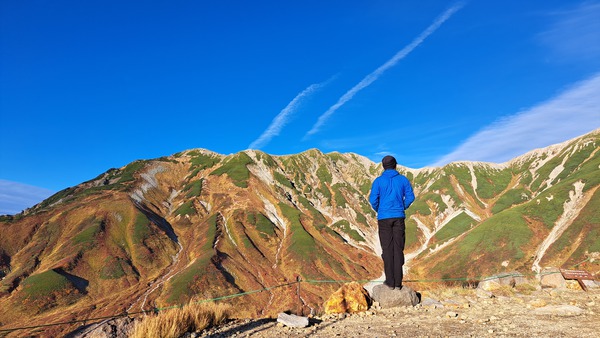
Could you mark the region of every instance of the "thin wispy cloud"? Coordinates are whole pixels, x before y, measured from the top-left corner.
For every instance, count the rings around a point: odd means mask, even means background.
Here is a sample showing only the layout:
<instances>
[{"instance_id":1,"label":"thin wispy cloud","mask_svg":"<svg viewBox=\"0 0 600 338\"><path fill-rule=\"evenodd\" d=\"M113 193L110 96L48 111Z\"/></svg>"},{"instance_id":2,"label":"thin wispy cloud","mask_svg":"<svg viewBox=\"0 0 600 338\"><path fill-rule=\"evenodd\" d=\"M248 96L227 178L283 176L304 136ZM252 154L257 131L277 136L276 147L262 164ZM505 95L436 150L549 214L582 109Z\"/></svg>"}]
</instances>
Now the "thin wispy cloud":
<instances>
[{"instance_id":1,"label":"thin wispy cloud","mask_svg":"<svg viewBox=\"0 0 600 338\"><path fill-rule=\"evenodd\" d=\"M53 192L47 189L37 187L16 182L0 179L0 215L9 214L16 214L27 208L31 207L53 194Z\"/></svg>"},{"instance_id":2,"label":"thin wispy cloud","mask_svg":"<svg viewBox=\"0 0 600 338\"><path fill-rule=\"evenodd\" d=\"M551 13L555 19L547 30L538 35L539 41L553 50L559 56L567 60L580 61L584 60L589 61L596 61L600 56L600 1L586 1L572 9L564 11Z\"/></svg>"},{"instance_id":3,"label":"thin wispy cloud","mask_svg":"<svg viewBox=\"0 0 600 338\"><path fill-rule=\"evenodd\" d=\"M424 31L408 45L406 46L385 63L364 78L357 84L343 95L338 101L319 117L313 128L306 133L305 138L317 133L327 120L342 106L354 97L358 92L367 87L375 81L387 70L397 64L397 62L405 57L417 47L430 35L434 32L447 20L456 12L464 6L464 2L461 2L456 4L447 10L440 16Z\"/></svg>"},{"instance_id":4,"label":"thin wispy cloud","mask_svg":"<svg viewBox=\"0 0 600 338\"><path fill-rule=\"evenodd\" d=\"M285 125L286 125L293 114L298 108L302 101L310 95L330 82L334 78L332 78L322 83L312 84L297 95L273 120L267 129L255 140L249 145L249 149L259 149L267 144L273 137L277 136Z\"/></svg>"},{"instance_id":5,"label":"thin wispy cloud","mask_svg":"<svg viewBox=\"0 0 600 338\"><path fill-rule=\"evenodd\" d=\"M600 127L600 72L588 79L578 83L557 96L530 109L502 119L483 129L470 137L450 154L444 156L432 166L441 166L456 161L479 161L501 163L523 154L531 150L562 142L584 134Z\"/></svg>"}]
</instances>

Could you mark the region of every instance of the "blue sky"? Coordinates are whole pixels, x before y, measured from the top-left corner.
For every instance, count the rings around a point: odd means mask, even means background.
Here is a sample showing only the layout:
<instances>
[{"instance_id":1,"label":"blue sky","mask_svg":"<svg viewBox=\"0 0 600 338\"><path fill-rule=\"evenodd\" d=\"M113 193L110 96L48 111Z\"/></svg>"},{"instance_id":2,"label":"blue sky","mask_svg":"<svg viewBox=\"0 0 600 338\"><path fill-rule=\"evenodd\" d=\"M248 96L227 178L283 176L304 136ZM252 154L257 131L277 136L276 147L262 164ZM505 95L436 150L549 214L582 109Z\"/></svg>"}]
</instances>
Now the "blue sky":
<instances>
[{"instance_id":1,"label":"blue sky","mask_svg":"<svg viewBox=\"0 0 600 338\"><path fill-rule=\"evenodd\" d=\"M3 0L0 4L0 154L0 213L15 213L56 192L138 159L151 159L194 148L204 148L226 155L254 147L274 155L294 154L309 149L358 153L378 162L384 154L394 154L401 165L416 168L459 160L502 162L533 149L561 142L600 127L600 1L382 1L310 1L60 1Z\"/></svg>"}]
</instances>

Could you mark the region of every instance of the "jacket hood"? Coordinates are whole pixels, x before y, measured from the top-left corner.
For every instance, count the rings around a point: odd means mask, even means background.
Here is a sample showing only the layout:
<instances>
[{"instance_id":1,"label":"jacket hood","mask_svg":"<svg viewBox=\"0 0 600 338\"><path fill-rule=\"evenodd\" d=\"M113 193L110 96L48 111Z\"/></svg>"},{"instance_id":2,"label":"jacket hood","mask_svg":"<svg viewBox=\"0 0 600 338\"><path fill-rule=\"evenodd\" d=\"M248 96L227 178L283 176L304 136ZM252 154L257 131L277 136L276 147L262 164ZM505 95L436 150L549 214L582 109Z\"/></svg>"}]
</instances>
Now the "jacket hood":
<instances>
[{"instance_id":1,"label":"jacket hood","mask_svg":"<svg viewBox=\"0 0 600 338\"><path fill-rule=\"evenodd\" d=\"M394 169L387 169L382 173L382 177L383 176L391 178L395 176L396 176L400 175L398 171Z\"/></svg>"}]
</instances>

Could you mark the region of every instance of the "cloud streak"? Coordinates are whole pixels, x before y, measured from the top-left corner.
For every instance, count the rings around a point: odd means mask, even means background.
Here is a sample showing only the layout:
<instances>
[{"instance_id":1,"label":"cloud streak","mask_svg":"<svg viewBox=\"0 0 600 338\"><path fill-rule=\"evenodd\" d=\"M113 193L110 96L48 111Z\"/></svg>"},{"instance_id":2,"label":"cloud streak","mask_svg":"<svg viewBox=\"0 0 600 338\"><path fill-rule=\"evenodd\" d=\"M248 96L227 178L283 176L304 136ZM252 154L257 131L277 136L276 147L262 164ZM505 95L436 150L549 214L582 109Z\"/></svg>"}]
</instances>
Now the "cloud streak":
<instances>
[{"instance_id":1,"label":"cloud streak","mask_svg":"<svg viewBox=\"0 0 600 338\"><path fill-rule=\"evenodd\" d=\"M8 214L12 215L18 213L27 208L31 207L52 195L54 192L46 189L10 181L0 179L0 215Z\"/></svg>"},{"instance_id":2,"label":"cloud streak","mask_svg":"<svg viewBox=\"0 0 600 338\"><path fill-rule=\"evenodd\" d=\"M288 122L292 114L296 111L303 100L332 80L330 79L322 83L312 84L301 92L275 117L267 129L255 140L249 145L249 149L259 149L267 144L271 139L279 134L281 130Z\"/></svg>"},{"instance_id":3,"label":"cloud streak","mask_svg":"<svg viewBox=\"0 0 600 338\"><path fill-rule=\"evenodd\" d=\"M549 47L559 56L574 61L592 61L597 60L600 55L600 21L600 2L586 2L581 3L578 7L568 11L553 14L559 18L550 26L547 31L539 34L538 38L541 42Z\"/></svg>"},{"instance_id":4,"label":"cloud streak","mask_svg":"<svg viewBox=\"0 0 600 338\"><path fill-rule=\"evenodd\" d=\"M364 78L357 84L338 99L338 101L319 117L317 121L312 128L305 134L305 139L310 136L318 132L328 119L341 107L355 96L358 92L367 87L375 81L387 70L395 65L399 61L405 57L417 47L430 35L434 32L447 20L456 12L464 6L464 2L460 2L448 9L440 16L424 31L408 45L398 52L390 59Z\"/></svg>"},{"instance_id":5,"label":"cloud streak","mask_svg":"<svg viewBox=\"0 0 600 338\"><path fill-rule=\"evenodd\" d=\"M502 119L481 130L469 138L452 152L442 157L432 166L441 166L456 161L479 161L499 163L507 161L536 148L540 148L565 141L582 135L600 127L600 72L588 79L579 82L555 97L530 109Z\"/></svg>"}]
</instances>

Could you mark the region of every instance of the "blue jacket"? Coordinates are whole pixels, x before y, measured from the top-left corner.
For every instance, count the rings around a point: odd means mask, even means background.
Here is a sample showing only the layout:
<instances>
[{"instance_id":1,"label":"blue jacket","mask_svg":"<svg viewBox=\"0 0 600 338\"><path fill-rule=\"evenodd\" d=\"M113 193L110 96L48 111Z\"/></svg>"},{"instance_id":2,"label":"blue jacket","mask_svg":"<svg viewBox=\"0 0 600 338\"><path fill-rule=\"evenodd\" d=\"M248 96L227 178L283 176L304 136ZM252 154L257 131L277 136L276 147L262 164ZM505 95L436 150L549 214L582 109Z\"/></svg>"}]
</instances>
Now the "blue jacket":
<instances>
[{"instance_id":1,"label":"blue jacket","mask_svg":"<svg viewBox=\"0 0 600 338\"><path fill-rule=\"evenodd\" d=\"M415 198L413 190L409 181L405 176L400 174L394 169L387 169L378 177L373 182L369 199L370 204L377 213L377 220L392 218L405 218L405 209L411 205Z\"/></svg>"}]
</instances>

